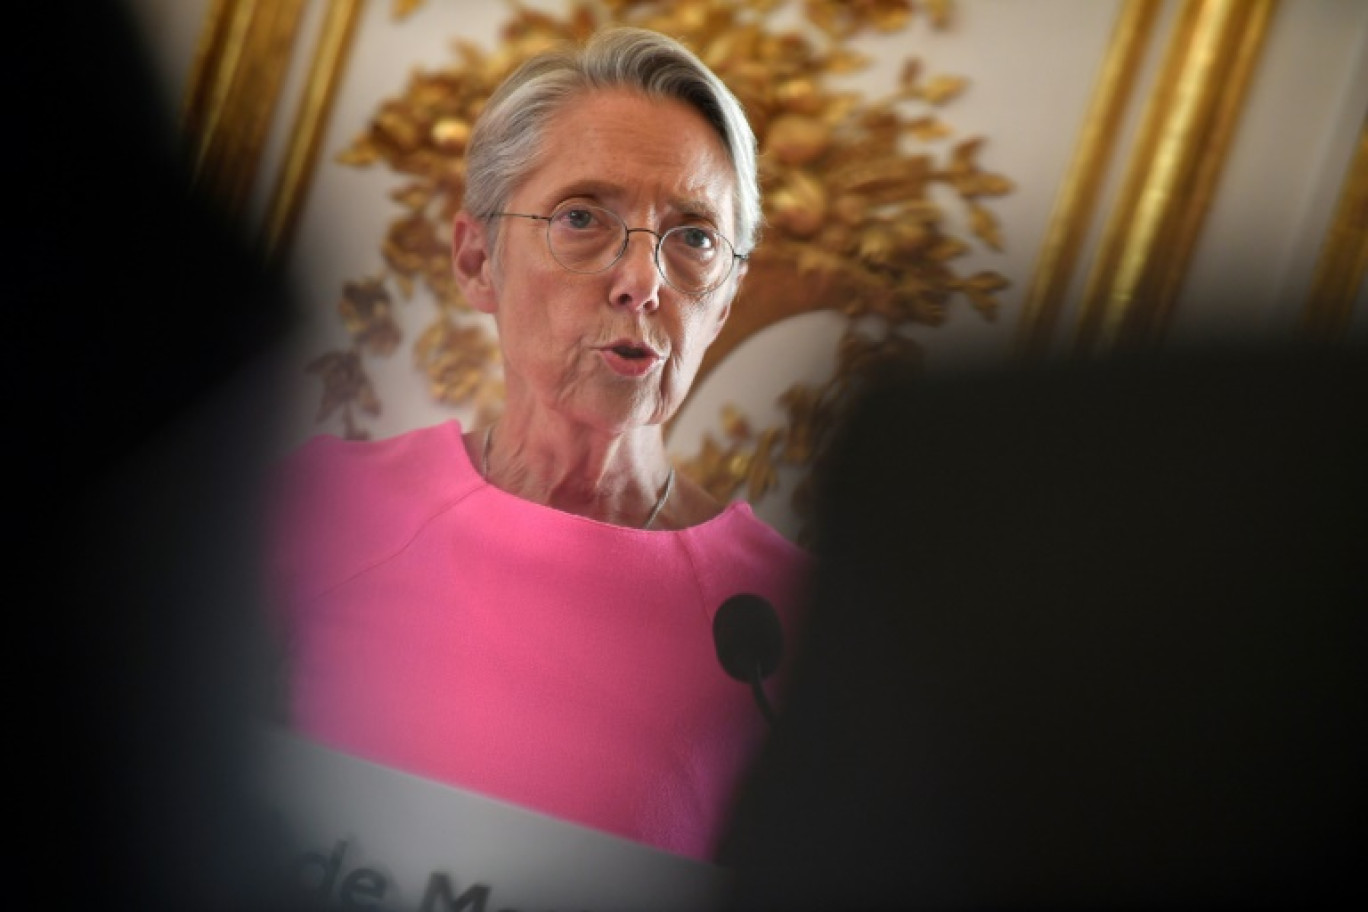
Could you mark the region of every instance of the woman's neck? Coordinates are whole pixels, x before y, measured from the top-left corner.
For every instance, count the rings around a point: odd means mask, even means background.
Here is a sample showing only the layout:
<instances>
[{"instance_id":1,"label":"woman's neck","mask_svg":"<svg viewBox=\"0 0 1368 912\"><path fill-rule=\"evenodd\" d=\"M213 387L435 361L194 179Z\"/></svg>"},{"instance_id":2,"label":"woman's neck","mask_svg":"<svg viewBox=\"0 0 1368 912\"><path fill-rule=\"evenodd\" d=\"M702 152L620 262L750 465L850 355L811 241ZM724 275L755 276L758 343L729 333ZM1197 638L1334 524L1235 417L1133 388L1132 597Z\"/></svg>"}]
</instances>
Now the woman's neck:
<instances>
[{"instance_id":1,"label":"woman's neck","mask_svg":"<svg viewBox=\"0 0 1368 912\"><path fill-rule=\"evenodd\" d=\"M671 469L659 426L646 426L615 433L572 422L557 416L535 418L510 411L493 427L474 436L479 453L477 465L490 483L518 497L574 514L617 525L639 527L651 516L670 482Z\"/></svg>"}]
</instances>

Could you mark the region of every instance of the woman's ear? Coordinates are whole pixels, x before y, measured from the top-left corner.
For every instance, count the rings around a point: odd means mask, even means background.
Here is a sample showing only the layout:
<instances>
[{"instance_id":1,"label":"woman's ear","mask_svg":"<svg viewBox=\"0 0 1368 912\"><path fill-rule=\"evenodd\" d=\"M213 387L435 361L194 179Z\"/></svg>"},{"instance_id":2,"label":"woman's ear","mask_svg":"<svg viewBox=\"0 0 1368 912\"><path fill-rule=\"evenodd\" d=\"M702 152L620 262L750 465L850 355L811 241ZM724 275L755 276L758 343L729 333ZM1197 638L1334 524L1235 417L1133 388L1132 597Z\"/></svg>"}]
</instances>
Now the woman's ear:
<instances>
[{"instance_id":1,"label":"woman's ear","mask_svg":"<svg viewBox=\"0 0 1368 912\"><path fill-rule=\"evenodd\" d=\"M487 244L485 225L462 209L454 218L452 229L452 264L454 277L467 302L479 312L495 313L497 302L493 280L493 259Z\"/></svg>"}]
</instances>

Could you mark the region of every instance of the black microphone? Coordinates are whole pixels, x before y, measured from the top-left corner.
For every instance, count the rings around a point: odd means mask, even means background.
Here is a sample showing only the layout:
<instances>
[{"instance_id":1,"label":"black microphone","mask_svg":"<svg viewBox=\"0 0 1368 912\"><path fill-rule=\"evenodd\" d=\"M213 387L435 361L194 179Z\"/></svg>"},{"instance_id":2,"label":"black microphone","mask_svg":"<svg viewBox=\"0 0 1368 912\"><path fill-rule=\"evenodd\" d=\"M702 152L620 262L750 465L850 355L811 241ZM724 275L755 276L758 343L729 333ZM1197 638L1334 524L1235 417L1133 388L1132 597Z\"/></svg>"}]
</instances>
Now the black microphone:
<instances>
[{"instance_id":1,"label":"black microphone","mask_svg":"<svg viewBox=\"0 0 1368 912\"><path fill-rule=\"evenodd\" d=\"M757 704L768 723L772 726L776 718L760 684L763 679L773 673L778 666L782 651L782 633L776 612L770 603L762 597L751 593L740 593L729 598L720 606L714 618L713 631L718 658L725 671L736 680L750 683Z\"/></svg>"}]
</instances>

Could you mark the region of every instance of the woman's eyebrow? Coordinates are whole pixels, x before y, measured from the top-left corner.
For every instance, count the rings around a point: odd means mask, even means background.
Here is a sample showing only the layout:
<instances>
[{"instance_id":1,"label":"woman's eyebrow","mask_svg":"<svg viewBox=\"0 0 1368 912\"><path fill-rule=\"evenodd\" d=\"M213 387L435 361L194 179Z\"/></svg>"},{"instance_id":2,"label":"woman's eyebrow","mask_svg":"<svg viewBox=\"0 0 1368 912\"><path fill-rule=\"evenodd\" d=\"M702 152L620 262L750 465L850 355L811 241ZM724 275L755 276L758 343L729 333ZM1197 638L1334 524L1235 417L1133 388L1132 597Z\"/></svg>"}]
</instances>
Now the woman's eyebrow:
<instances>
[{"instance_id":1,"label":"woman's eyebrow","mask_svg":"<svg viewBox=\"0 0 1368 912\"><path fill-rule=\"evenodd\" d=\"M717 207L707 200L692 198L688 199L679 199L672 201L672 207L677 211L686 216L705 219L715 226L720 224L720 218Z\"/></svg>"},{"instance_id":2,"label":"woman's eyebrow","mask_svg":"<svg viewBox=\"0 0 1368 912\"><path fill-rule=\"evenodd\" d=\"M606 201L622 195L626 192L622 186L608 181L593 179L585 179L568 184L558 190L556 194L561 200L573 197L591 197L598 200Z\"/></svg>"},{"instance_id":3,"label":"woman's eyebrow","mask_svg":"<svg viewBox=\"0 0 1368 912\"><path fill-rule=\"evenodd\" d=\"M568 184L558 190L556 195L560 201L574 197L587 197L603 202L609 202L627 195L627 188L614 182L600 179L585 179ZM714 224L719 224L718 206L706 198L689 196L691 197L672 197L669 201L669 205L672 210L686 216L706 219Z\"/></svg>"}]
</instances>

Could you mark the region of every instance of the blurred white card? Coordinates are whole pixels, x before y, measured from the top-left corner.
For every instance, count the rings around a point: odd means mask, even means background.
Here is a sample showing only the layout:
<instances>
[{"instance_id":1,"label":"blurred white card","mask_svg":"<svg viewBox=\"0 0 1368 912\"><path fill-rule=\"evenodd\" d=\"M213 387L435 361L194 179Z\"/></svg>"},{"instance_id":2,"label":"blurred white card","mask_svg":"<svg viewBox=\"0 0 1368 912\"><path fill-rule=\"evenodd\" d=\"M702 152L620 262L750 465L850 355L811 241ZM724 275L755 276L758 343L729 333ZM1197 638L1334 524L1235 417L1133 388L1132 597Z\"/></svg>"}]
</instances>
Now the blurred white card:
<instances>
[{"instance_id":1,"label":"blurred white card","mask_svg":"<svg viewBox=\"0 0 1368 912\"><path fill-rule=\"evenodd\" d=\"M559 910L563 912L702 912L722 906L728 880L725 870L327 749L290 733L275 729L264 732L264 781L270 804L280 812L292 881L323 904L345 908L369 908L408 912L476 912Z\"/></svg>"}]
</instances>

